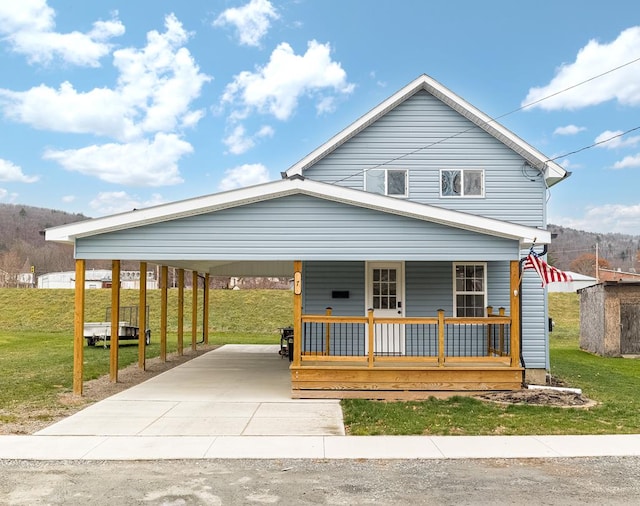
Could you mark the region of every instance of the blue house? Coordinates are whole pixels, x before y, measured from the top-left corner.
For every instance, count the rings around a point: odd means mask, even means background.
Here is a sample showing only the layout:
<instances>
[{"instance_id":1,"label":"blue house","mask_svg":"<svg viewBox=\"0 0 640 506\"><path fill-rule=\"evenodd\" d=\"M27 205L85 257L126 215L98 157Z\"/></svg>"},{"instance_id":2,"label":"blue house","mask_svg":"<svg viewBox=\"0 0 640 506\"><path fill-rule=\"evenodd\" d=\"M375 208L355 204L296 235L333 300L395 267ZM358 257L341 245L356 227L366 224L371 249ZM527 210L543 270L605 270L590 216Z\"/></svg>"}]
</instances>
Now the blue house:
<instances>
[{"instance_id":1,"label":"blue house","mask_svg":"<svg viewBox=\"0 0 640 506\"><path fill-rule=\"evenodd\" d=\"M291 276L294 280L294 337L291 367L292 397L421 398L438 391L515 390L527 381L542 381L549 367L547 297L536 275L521 269L521 260L533 245L540 250L552 239L546 228L546 190L568 176L566 170L429 76L423 74L282 173L278 181L49 229L45 238L74 245L78 273L88 259L133 260L152 263L211 276ZM76 294L76 314L82 314L83 294ZM76 363L76 376L81 376L81 364Z\"/></svg>"}]
</instances>

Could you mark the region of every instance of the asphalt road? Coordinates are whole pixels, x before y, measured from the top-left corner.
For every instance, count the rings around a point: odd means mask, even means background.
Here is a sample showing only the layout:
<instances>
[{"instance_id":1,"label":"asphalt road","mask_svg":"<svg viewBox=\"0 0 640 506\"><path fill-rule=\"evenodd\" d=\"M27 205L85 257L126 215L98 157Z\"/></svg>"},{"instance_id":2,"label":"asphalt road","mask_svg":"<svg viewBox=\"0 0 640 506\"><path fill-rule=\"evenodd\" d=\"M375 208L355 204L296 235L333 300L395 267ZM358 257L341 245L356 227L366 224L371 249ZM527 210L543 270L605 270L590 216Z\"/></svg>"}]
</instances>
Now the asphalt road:
<instances>
[{"instance_id":1,"label":"asphalt road","mask_svg":"<svg viewBox=\"0 0 640 506\"><path fill-rule=\"evenodd\" d=\"M640 457L495 460L228 460L82 462L0 461L0 504L5 505L194 505L244 505L265 504L288 505L406 505L410 504L473 505L527 504L532 505L617 505L640 504Z\"/></svg>"}]
</instances>

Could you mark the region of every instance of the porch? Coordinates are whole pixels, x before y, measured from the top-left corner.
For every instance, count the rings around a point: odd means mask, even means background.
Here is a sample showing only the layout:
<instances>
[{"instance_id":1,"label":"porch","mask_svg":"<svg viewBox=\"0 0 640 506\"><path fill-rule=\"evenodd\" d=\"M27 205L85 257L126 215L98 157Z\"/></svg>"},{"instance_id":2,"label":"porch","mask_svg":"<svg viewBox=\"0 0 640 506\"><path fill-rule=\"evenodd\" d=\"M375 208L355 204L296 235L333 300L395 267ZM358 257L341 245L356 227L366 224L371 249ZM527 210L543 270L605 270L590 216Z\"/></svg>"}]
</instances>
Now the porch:
<instances>
[{"instance_id":1,"label":"porch","mask_svg":"<svg viewBox=\"0 0 640 506\"><path fill-rule=\"evenodd\" d=\"M298 294L294 295L295 324L291 371L292 398L350 398L417 399L426 398L440 392L498 390L519 390L522 386L524 370L520 363L520 342L519 271L518 262L511 262L511 277L510 315L504 308L488 308L484 317L448 317L442 309L434 317L378 317L373 309L369 309L366 316L334 316L328 307L325 314L303 314Z\"/></svg>"}]
</instances>

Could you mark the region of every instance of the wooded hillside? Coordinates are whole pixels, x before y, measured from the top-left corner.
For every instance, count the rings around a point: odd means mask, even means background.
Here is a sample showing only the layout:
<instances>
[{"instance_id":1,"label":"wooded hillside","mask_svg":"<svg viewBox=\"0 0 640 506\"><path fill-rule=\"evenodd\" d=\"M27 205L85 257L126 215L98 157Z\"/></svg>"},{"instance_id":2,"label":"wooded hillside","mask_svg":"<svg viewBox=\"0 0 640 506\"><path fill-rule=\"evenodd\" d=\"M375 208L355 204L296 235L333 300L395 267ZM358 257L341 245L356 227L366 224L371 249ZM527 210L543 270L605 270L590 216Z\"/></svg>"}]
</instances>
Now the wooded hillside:
<instances>
[{"instance_id":1,"label":"wooded hillside","mask_svg":"<svg viewBox=\"0 0 640 506\"><path fill-rule=\"evenodd\" d=\"M50 272L67 271L75 269L72 247L44 241L43 231L48 228L87 219L83 214L72 214L57 210L10 204L0 204L0 269L14 279L17 274L27 272L34 266L36 276ZM595 265L596 243L598 246L600 261L605 262L608 267L625 271L640 270L638 254L640 247L640 236L617 234L599 234L581 231L550 224L549 229L556 235L549 249L549 263L563 270L571 270L593 276L592 268L588 264ZM87 263L90 268L110 268L110 261L93 261ZM128 268L136 269L138 265L132 265ZM4 278L0 275L0 287Z\"/></svg>"},{"instance_id":2,"label":"wooded hillside","mask_svg":"<svg viewBox=\"0 0 640 506\"><path fill-rule=\"evenodd\" d=\"M46 242L43 233L44 229L56 226L87 219L83 214L72 214L57 210L10 204L0 204L0 270L4 271L12 277L19 273L28 272L33 265L36 275L54 271L74 270L73 247ZM0 276L0 286L4 278Z\"/></svg>"}]
</instances>

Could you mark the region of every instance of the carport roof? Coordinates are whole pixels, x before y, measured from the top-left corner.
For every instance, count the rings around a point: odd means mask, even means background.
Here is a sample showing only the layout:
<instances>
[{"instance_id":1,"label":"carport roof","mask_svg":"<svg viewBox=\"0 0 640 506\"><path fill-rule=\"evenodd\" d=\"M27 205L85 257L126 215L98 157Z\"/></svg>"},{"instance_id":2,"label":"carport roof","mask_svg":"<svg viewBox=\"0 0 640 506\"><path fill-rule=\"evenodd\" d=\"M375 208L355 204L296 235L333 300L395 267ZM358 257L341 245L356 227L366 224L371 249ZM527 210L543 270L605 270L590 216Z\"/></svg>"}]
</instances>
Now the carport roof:
<instances>
[{"instance_id":1,"label":"carport roof","mask_svg":"<svg viewBox=\"0 0 640 506\"><path fill-rule=\"evenodd\" d=\"M298 176L291 178L239 189L165 204L143 209L135 209L129 212L83 221L48 229L44 232L46 240L62 243L75 244L76 239L158 223L166 222L182 218L210 213L263 201L294 195L305 195L430 222L461 229L518 241L522 248L534 244L549 244L551 239L550 232L540 229L442 208L438 207L310 180Z\"/></svg>"}]
</instances>

